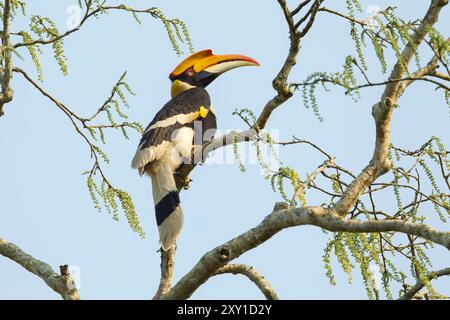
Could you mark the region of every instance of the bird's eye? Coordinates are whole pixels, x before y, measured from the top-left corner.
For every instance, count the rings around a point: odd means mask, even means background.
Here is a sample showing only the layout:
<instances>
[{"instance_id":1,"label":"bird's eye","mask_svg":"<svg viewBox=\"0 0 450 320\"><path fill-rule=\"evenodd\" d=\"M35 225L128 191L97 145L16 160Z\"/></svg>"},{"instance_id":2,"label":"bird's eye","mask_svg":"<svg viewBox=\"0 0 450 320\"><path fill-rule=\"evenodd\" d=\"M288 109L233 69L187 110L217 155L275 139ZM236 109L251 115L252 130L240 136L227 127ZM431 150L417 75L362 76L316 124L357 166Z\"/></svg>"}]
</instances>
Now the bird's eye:
<instances>
[{"instance_id":1,"label":"bird's eye","mask_svg":"<svg viewBox=\"0 0 450 320\"><path fill-rule=\"evenodd\" d=\"M186 71L186 75L189 77L193 77L195 75L195 71L193 69L189 69Z\"/></svg>"}]
</instances>

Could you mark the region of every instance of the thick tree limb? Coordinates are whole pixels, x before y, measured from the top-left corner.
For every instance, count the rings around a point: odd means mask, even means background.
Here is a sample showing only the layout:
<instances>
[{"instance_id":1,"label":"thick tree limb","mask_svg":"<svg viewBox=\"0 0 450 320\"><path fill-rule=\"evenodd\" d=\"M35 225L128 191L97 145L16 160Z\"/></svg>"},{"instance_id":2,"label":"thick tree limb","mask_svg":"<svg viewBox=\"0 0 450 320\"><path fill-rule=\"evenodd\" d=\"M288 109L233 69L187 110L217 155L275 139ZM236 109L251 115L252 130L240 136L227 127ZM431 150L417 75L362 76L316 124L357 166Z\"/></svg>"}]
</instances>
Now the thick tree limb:
<instances>
[{"instance_id":1,"label":"thick tree limb","mask_svg":"<svg viewBox=\"0 0 450 320\"><path fill-rule=\"evenodd\" d=\"M174 259L176 250L176 246L174 244L168 251L160 250L161 254L161 273L160 284L152 300L158 300L163 295L169 291L171 287L173 277L174 265Z\"/></svg>"},{"instance_id":2,"label":"thick tree limb","mask_svg":"<svg viewBox=\"0 0 450 320\"><path fill-rule=\"evenodd\" d=\"M422 281L418 281L414 286L409 289L406 293L401 296L398 300L409 300L413 298L425 285L426 284ZM440 270L429 273L428 278L430 280L436 279L443 276L447 276L450 275L450 268L447 268Z\"/></svg>"},{"instance_id":3,"label":"thick tree limb","mask_svg":"<svg viewBox=\"0 0 450 320\"><path fill-rule=\"evenodd\" d=\"M394 107L400 95L400 87L406 83L412 77L403 78L404 73L412 58L416 49L423 40L427 29L437 21L441 8L447 4L447 0L433 0L429 9L414 35L412 44L407 45L402 53L402 57L395 66L388 80L384 83L386 87L380 101L372 108L376 126L376 137L374 153L371 162L353 181L347 188L334 208L328 209L320 207L313 207L293 209L277 208L256 227L205 254L192 270L188 273L166 294L161 297L165 299L188 299L196 289L232 260L266 241L278 232L285 228L303 225L314 225L330 231L359 233L382 232L394 231L422 237L450 249L450 233L438 231L426 225L411 223L399 220L379 220L359 221L342 219L356 203L363 192L380 176L388 171L391 166L388 156L390 144L390 123ZM300 34L285 1L278 0L284 14L289 27L291 43L288 55L282 68L273 81L273 86L277 92L276 96L268 102L259 116L254 128L256 133L265 126L273 111L293 95L286 80L295 63L300 47ZM314 15L309 11L311 22L319 7L316 7ZM221 142L225 137L221 137L213 143Z\"/></svg>"},{"instance_id":4,"label":"thick tree limb","mask_svg":"<svg viewBox=\"0 0 450 320\"><path fill-rule=\"evenodd\" d=\"M432 83L445 90L448 91L450 90L450 87L444 84L439 82L432 79L425 78L425 76L429 76L436 75L436 71L437 65L433 58L428 64L427 66L420 69L411 74L411 78L402 80L397 92L399 98L401 97L407 88L413 83L417 81L426 81Z\"/></svg>"},{"instance_id":5,"label":"thick tree limb","mask_svg":"<svg viewBox=\"0 0 450 320\"><path fill-rule=\"evenodd\" d=\"M279 299L275 291L271 285L261 274L256 271L253 267L241 264L227 264L216 271L213 276L229 273L236 275L241 274L245 276L257 286L263 294L267 300L277 300Z\"/></svg>"},{"instance_id":6,"label":"thick tree limb","mask_svg":"<svg viewBox=\"0 0 450 320\"><path fill-rule=\"evenodd\" d=\"M219 269L234 259L265 242L277 233L286 228L305 225L313 225L329 231L358 233L365 232L381 232L394 231L419 236L450 249L450 233L436 230L424 224L417 224L396 220L375 220L365 221L345 220L332 210L319 207L310 207L287 209L287 204L282 203L276 205L273 212L266 217L260 224L246 232L206 253L200 260L166 295L162 296L163 299L187 299L205 282Z\"/></svg>"},{"instance_id":7,"label":"thick tree limb","mask_svg":"<svg viewBox=\"0 0 450 320\"><path fill-rule=\"evenodd\" d=\"M1 53L3 56L3 60L4 68L1 75L1 83L0 106L0 116L4 115L3 108L6 103L10 102L13 98L13 91L10 85L12 77L12 49L10 37L10 30L11 8L11 0L6 0L4 4L3 11L3 31L1 35L2 44Z\"/></svg>"},{"instance_id":8,"label":"thick tree limb","mask_svg":"<svg viewBox=\"0 0 450 320\"><path fill-rule=\"evenodd\" d=\"M34 258L30 255L26 253L16 245L0 238L0 254L14 261L30 272L41 278L49 287L59 294L60 294L63 299L68 300L79 300L80 298L74 281L67 272L67 267L63 266L60 270L64 271L61 275L58 274L46 263Z\"/></svg>"},{"instance_id":9,"label":"thick tree limb","mask_svg":"<svg viewBox=\"0 0 450 320\"><path fill-rule=\"evenodd\" d=\"M390 75L390 79L400 79L406 71L405 66L407 67L413 58L417 48L423 41L430 28L438 21L440 10L441 12L442 8L448 4L448 0L432 0L430 6L421 23L417 29L413 37L413 41L407 44L405 48L402 53L402 61L397 61L395 66ZM393 83L387 86L383 94L383 99L390 98L399 98L396 91L402 83Z\"/></svg>"},{"instance_id":10,"label":"thick tree limb","mask_svg":"<svg viewBox=\"0 0 450 320\"><path fill-rule=\"evenodd\" d=\"M388 157L390 145L390 124L393 110L399 97L399 89L403 83L400 82L390 82L386 87L380 101L373 106L372 113L375 120L376 128L376 137L374 153L370 162L344 192L343 197L335 204L335 209L341 216L345 216L354 205L366 188L376 180L380 176L384 174L390 170L392 164ZM396 64L391 73L389 80L401 79L413 57L416 49L421 43L430 27L438 21L438 17L442 7L448 4L448 0L433 0L426 14L414 35L412 43L408 43L402 53L401 59Z\"/></svg>"}]
</instances>

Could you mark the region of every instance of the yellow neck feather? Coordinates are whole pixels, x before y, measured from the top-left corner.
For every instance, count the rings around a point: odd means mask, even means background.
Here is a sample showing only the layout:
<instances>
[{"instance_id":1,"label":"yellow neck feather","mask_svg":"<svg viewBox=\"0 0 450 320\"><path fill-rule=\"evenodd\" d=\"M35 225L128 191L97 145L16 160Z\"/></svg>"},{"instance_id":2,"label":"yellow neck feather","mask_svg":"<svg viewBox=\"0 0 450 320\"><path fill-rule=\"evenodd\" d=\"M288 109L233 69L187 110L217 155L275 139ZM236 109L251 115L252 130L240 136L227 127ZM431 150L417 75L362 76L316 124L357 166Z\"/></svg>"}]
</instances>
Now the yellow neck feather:
<instances>
[{"instance_id":1,"label":"yellow neck feather","mask_svg":"<svg viewBox=\"0 0 450 320\"><path fill-rule=\"evenodd\" d=\"M184 91L185 91L194 87L194 86L188 84L184 82L179 80L175 80L172 84L171 89L171 94L172 98Z\"/></svg>"}]
</instances>

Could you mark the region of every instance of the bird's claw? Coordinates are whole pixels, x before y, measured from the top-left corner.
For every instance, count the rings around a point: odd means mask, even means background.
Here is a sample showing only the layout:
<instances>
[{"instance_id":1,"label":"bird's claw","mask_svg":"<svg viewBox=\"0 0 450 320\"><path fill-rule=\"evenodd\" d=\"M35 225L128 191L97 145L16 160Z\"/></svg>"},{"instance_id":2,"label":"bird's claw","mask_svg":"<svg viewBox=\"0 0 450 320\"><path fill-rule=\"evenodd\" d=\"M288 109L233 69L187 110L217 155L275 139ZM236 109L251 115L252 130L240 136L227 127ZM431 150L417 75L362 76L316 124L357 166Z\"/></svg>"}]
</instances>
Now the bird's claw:
<instances>
[{"instance_id":1,"label":"bird's claw","mask_svg":"<svg viewBox=\"0 0 450 320\"><path fill-rule=\"evenodd\" d=\"M188 190L190 188L190 184L193 180L188 177L186 177L184 181L184 184L183 189Z\"/></svg>"}]
</instances>

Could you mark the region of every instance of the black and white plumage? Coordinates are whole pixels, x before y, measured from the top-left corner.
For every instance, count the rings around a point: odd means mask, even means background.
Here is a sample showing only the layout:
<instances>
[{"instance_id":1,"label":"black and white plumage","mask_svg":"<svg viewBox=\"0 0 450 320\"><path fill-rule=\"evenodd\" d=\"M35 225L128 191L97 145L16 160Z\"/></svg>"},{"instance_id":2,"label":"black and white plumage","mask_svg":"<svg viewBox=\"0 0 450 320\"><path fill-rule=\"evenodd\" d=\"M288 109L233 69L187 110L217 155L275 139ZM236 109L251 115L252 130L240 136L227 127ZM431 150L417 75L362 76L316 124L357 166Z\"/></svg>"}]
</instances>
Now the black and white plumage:
<instances>
[{"instance_id":1,"label":"black and white plumage","mask_svg":"<svg viewBox=\"0 0 450 320\"><path fill-rule=\"evenodd\" d=\"M240 55L214 55L211 50L202 50L185 59L172 72L169 77L172 82L171 90L172 98L155 116L146 129L144 133L132 162L132 167L139 170L140 175L146 173L151 177L156 217L162 250L167 250L175 243L183 225L183 214L180 204L180 200L174 176L181 164L185 161L192 163L193 148L200 146L206 141L212 139L216 128L216 117L212 109L209 95L204 88L214 81L218 76L227 71L241 66L259 66L258 62L248 57Z\"/></svg>"},{"instance_id":2,"label":"black and white plumage","mask_svg":"<svg viewBox=\"0 0 450 320\"><path fill-rule=\"evenodd\" d=\"M209 129L208 137L213 135L209 134L216 129L216 118L211 109L210 96L204 88L194 87L175 96L157 113L146 129L144 133L132 162L132 167L139 170L141 175L147 172L152 180L153 194L156 218L159 230L162 248L166 251L178 236L183 224L183 215L178 192L176 186L174 176L178 167L185 161L191 161L192 151L195 143L201 145L203 141L203 134Z\"/></svg>"}]
</instances>

